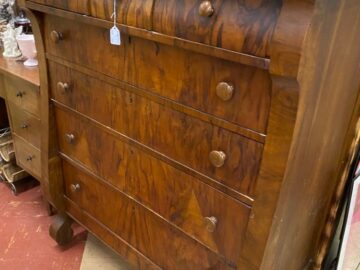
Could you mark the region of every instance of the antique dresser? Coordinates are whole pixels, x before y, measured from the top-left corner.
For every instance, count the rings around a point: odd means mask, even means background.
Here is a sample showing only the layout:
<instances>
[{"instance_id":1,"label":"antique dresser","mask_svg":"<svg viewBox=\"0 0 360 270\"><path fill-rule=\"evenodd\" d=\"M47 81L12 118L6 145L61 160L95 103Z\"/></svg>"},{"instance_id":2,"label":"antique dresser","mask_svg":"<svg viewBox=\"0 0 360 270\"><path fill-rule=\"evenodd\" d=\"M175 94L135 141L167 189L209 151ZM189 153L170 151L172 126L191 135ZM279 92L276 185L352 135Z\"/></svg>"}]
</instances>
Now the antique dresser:
<instances>
[{"instance_id":1,"label":"antique dresser","mask_svg":"<svg viewBox=\"0 0 360 270\"><path fill-rule=\"evenodd\" d=\"M66 244L72 237L71 220L77 221L126 259L136 269L302 269L320 266L325 227L341 172L346 169L348 153L354 135L359 81L357 76L359 55L354 44L359 42L359 20L355 20L360 7L353 1L336 1L286 0L211 0L127 0L115 1L115 15L113 0L33 0L21 2L28 10L36 34L41 67L42 173L48 184L51 199L59 213L50 229L51 236L60 244ZM120 32L121 45L111 45L110 30L114 25L113 18ZM343 42L347 43L348 55L341 54Z\"/></svg>"},{"instance_id":2,"label":"antique dresser","mask_svg":"<svg viewBox=\"0 0 360 270\"><path fill-rule=\"evenodd\" d=\"M41 172L41 153L40 149L41 141L41 136L40 132L41 128L40 119L40 85L39 72L38 68L28 68L24 66L22 62L18 62L13 59L5 58L0 56L0 97L5 101L1 105L6 106L7 114L12 133L12 137L16 159L16 163L22 168L42 183ZM16 194L16 185L11 185L15 194ZM47 186L43 186L43 190L48 190Z\"/></svg>"}]
</instances>

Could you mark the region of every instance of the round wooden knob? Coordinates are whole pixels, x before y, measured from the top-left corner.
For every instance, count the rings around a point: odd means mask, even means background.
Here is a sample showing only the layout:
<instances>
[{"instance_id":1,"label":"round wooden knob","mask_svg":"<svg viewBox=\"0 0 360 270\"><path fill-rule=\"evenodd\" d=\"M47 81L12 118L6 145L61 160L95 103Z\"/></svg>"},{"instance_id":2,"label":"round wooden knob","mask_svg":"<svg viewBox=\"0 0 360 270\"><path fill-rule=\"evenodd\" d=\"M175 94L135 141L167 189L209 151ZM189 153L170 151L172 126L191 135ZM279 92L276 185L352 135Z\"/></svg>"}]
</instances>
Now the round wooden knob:
<instances>
[{"instance_id":1,"label":"round wooden knob","mask_svg":"<svg viewBox=\"0 0 360 270\"><path fill-rule=\"evenodd\" d=\"M211 17L213 14L214 13L214 9L210 1L204 1L200 4L199 9L199 15L205 17Z\"/></svg>"},{"instance_id":2,"label":"round wooden knob","mask_svg":"<svg viewBox=\"0 0 360 270\"><path fill-rule=\"evenodd\" d=\"M222 151L212 151L209 155L209 157L211 164L215 167L219 168L223 166L225 162L226 158L226 154Z\"/></svg>"},{"instance_id":3,"label":"round wooden knob","mask_svg":"<svg viewBox=\"0 0 360 270\"><path fill-rule=\"evenodd\" d=\"M58 92L59 90L61 93L65 93L69 91L70 89L70 85L68 83L58 82L57 85Z\"/></svg>"},{"instance_id":4,"label":"round wooden knob","mask_svg":"<svg viewBox=\"0 0 360 270\"><path fill-rule=\"evenodd\" d=\"M58 43L61 39L62 41L63 37L61 33L54 30L52 32L51 30L50 36L51 40L55 43Z\"/></svg>"},{"instance_id":5,"label":"round wooden knob","mask_svg":"<svg viewBox=\"0 0 360 270\"><path fill-rule=\"evenodd\" d=\"M65 138L67 142L67 143L72 144L73 144L75 140L75 136L72 134L65 134Z\"/></svg>"},{"instance_id":6,"label":"round wooden knob","mask_svg":"<svg viewBox=\"0 0 360 270\"><path fill-rule=\"evenodd\" d=\"M232 84L225 82L221 82L217 85L216 90L216 94L220 99L224 101L228 101L233 97L234 91L234 87Z\"/></svg>"},{"instance_id":7,"label":"round wooden knob","mask_svg":"<svg viewBox=\"0 0 360 270\"><path fill-rule=\"evenodd\" d=\"M81 188L79 183L74 183L76 184L72 184L71 183L70 188L72 192L76 192L80 191Z\"/></svg>"},{"instance_id":8,"label":"round wooden knob","mask_svg":"<svg viewBox=\"0 0 360 270\"><path fill-rule=\"evenodd\" d=\"M211 232L211 233L215 231L218 220L217 222L217 218L212 216L213 217L205 217L205 224L207 231Z\"/></svg>"},{"instance_id":9,"label":"round wooden knob","mask_svg":"<svg viewBox=\"0 0 360 270\"><path fill-rule=\"evenodd\" d=\"M26 158L27 159L25 160L29 162L33 160L34 156L29 156Z\"/></svg>"}]
</instances>

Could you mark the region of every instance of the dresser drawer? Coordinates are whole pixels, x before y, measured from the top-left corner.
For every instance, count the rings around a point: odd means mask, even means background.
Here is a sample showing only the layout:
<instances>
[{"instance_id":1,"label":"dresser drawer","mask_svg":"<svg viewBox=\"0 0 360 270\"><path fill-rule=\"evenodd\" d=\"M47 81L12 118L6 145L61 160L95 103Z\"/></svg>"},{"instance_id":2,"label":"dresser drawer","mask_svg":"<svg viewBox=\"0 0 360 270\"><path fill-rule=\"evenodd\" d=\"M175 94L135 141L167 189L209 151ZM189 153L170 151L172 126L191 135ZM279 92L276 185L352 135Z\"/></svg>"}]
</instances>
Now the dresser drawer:
<instances>
[{"instance_id":1,"label":"dresser drawer","mask_svg":"<svg viewBox=\"0 0 360 270\"><path fill-rule=\"evenodd\" d=\"M66 90L51 83L52 95L56 100L130 137L203 174L243 194L252 196L261 160L263 145L226 130L187 115L142 97L112 86L103 82L74 71L65 70L61 68L57 69L50 65L52 73L55 77L71 73L71 89ZM214 154L216 158L222 154L224 155L222 164L214 164ZM68 132L76 132L76 130L69 130Z\"/></svg>"},{"instance_id":2,"label":"dresser drawer","mask_svg":"<svg viewBox=\"0 0 360 270\"><path fill-rule=\"evenodd\" d=\"M39 98L40 100L40 89L37 87L25 81L18 79L9 78L5 78L5 83L7 98L7 100L14 104L20 108L27 111L31 113L37 117L40 117Z\"/></svg>"},{"instance_id":3,"label":"dresser drawer","mask_svg":"<svg viewBox=\"0 0 360 270\"><path fill-rule=\"evenodd\" d=\"M40 151L20 137L14 134L13 133L14 144L17 164L35 177L35 178L40 179L41 173L41 156Z\"/></svg>"},{"instance_id":4,"label":"dresser drawer","mask_svg":"<svg viewBox=\"0 0 360 270\"><path fill-rule=\"evenodd\" d=\"M12 102L8 102L8 106L10 113L10 117L11 121L12 131L37 148L40 149L40 140L41 142L40 133L40 120L35 117L29 113L13 104Z\"/></svg>"},{"instance_id":5,"label":"dresser drawer","mask_svg":"<svg viewBox=\"0 0 360 270\"><path fill-rule=\"evenodd\" d=\"M247 225L250 208L219 191L211 187L191 176L144 152L117 139L112 135L101 130L80 117L66 112L61 109L56 109L56 114L60 151L70 159L78 161L91 171L161 215L210 248L225 256L231 261L236 262L242 245L243 236ZM206 228L204 222L207 217L215 217L218 222L214 231L210 233ZM70 133L74 136L69 137Z\"/></svg>"},{"instance_id":6,"label":"dresser drawer","mask_svg":"<svg viewBox=\"0 0 360 270\"><path fill-rule=\"evenodd\" d=\"M67 163L63 162L63 171L65 182L66 195L72 201L116 234L150 259L154 261L163 269L232 269L222 262L218 256L165 221L128 197L117 191L108 185L85 174L76 169Z\"/></svg>"},{"instance_id":7,"label":"dresser drawer","mask_svg":"<svg viewBox=\"0 0 360 270\"><path fill-rule=\"evenodd\" d=\"M260 133L266 133L266 129L269 112L271 85L269 75L267 71L200 54L138 38L123 35L123 43L121 47L110 45L108 30L84 24L74 24L70 21L50 16L45 16L45 32L46 50L50 54L92 69L145 90L154 95L163 97L190 107L200 111ZM50 33L55 29L63 34L63 39L55 44L50 37ZM58 74L51 70L50 74L55 77ZM56 81L59 78L51 78ZM77 47L76 44L83 44ZM97 45L93 45L95 40Z\"/></svg>"},{"instance_id":8,"label":"dresser drawer","mask_svg":"<svg viewBox=\"0 0 360 270\"><path fill-rule=\"evenodd\" d=\"M269 57L269 45L279 14L282 5L280 1L269 1L265 0L253 1L228 0L224 1L186 0L184 1L170 0L157 0L154 2L153 25L153 31L214 46L247 54L255 55L261 57Z\"/></svg>"},{"instance_id":9,"label":"dresser drawer","mask_svg":"<svg viewBox=\"0 0 360 270\"><path fill-rule=\"evenodd\" d=\"M152 19L151 21L153 2L155 0L117 0L117 22L126 25L151 30ZM78 13L114 22L112 16L113 12L113 6L114 0L106 0L96 1L92 0L70 1L48 0L31 0L34 2Z\"/></svg>"}]
</instances>

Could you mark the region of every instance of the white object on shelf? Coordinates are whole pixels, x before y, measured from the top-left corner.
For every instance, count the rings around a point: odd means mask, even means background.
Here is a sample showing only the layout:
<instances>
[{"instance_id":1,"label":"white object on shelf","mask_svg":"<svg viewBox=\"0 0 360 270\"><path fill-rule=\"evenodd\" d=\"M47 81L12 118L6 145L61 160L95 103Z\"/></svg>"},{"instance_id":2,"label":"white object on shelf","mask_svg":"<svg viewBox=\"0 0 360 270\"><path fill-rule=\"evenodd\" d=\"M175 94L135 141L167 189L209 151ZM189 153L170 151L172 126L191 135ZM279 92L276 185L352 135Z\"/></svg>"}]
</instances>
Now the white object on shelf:
<instances>
[{"instance_id":1,"label":"white object on shelf","mask_svg":"<svg viewBox=\"0 0 360 270\"><path fill-rule=\"evenodd\" d=\"M17 36L16 39L18 43L20 49L23 55L27 59L24 63L25 66L29 66L29 67L38 65L38 60L36 59L37 53L35 43L34 35L32 34L23 34Z\"/></svg>"},{"instance_id":2,"label":"white object on shelf","mask_svg":"<svg viewBox=\"0 0 360 270\"><path fill-rule=\"evenodd\" d=\"M21 56L21 53L18 47L18 44L16 40L16 36L18 36L22 31L22 27L19 27L15 29L9 24L8 24L5 31L3 32L2 37L4 48L3 56L6 57L17 57Z\"/></svg>"}]
</instances>

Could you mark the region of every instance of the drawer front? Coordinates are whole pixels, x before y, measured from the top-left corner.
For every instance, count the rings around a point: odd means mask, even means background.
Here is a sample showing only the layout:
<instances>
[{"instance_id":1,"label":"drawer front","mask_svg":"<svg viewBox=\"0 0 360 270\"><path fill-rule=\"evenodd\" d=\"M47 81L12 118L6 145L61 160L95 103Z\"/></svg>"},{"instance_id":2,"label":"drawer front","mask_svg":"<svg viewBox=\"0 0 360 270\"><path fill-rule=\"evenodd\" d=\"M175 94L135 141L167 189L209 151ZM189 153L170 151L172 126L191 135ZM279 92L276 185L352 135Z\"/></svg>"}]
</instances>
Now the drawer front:
<instances>
[{"instance_id":1,"label":"drawer front","mask_svg":"<svg viewBox=\"0 0 360 270\"><path fill-rule=\"evenodd\" d=\"M277 0L272 1L264 0L257 1L253 0L248 1L232 0L221 1L187 0L182 1L174 0L156 0L154 4L153 25L154 31L201 43L247 54L255 55L261 57L269 57L269 48L270 40L278 18L283 1Z\"/></svg>"},{"instance_id":2,"label":"drawer front","mask_svg":"<svg viewBox=\"0 0 360 270\"><path fill-rule=\"evenodd\" d=\"M37 148L40 149L40 141L41 143L40 134L40 120L35 117L27 112L21 109L12 103L8 101L8 107L9 107L12 131Z\"/></svg>"},{"instance_id":3,"label":"drawer front","mask_svg":"<svg viewBox=\"0 0 360 270\"><path fill-rule=\"evenodd\" d=\"M25 81L18 79L9 78L5 78L5 84L6 88L7 100L14 104L20 108L29 112L39 118L40 116L40 109L39 105L40 95L40 89L37 87Z\"/></svg>"},{"instance_id":4,"label":"drawer front","mask_svg":"<svg viewBox=\"0 0 360 270\"><path fill-rule=\"evenodd\" d=\"M66 190L66 195L76 204L135 248L164 269L231 269L221 262L218 256L204 247L175 228L137 203L105 184L77 170L72 166L63 162L63 168Z\"/></svg>"},{"instance_id":5,"label":"drawer front","mask_svg":"<svg viewBox=\"0 0 360 270\"><path fill-rule=\"evenodd\" d=\"M52 94L55 99L80 112L128 136L205 175L243 194L252 196L261 161L263 145L236 134L171 109L142 97L114 87L106 83L74 71L65 70L60 67L56 68L50 64L51 76L58 77L51 83ZM71 81L72 87L67 90L56 87L55 81ZM224 155L223 164L214 164L212 155L220 155ZM70 133L77 130L69 130ZM70 71L71 77L67 76Z\"/></svg>"},{"instance_id":6,"label":"drawer front","mask_svg":"<svg viewBox=\"0 0 360 270\"><path fill-rule=\"evenodd\" d=\"M41 158L40 151L17 135L13 135L16 158L18 165L24 169L36 178L40 180L41 172Z\"/></svg>"},{"instance_id":7,"label":"drawer front","mask_svg":"<svg viewBox=\"0 0 360 270\"><path fill-rule=\"evenodd\" d=\"M252 130L262 133L266 132L270 101L270 78L267 71L199 54L173 47L159 44L139 38L123 36L123 43L121 47L110 45L109 40L108 29L101 28L69 21L46 15L45 22L45 33L46 49L50 54L90 68L140 88L190 107ZM50 39L50 34L54 29L62 33L64 38L56 44ZM76 46L76 44L83 44L83 46Z\"/></svg>"},{"instance_id":8,"label":"drawer front","mask_svg":"<svg viewBox=\"0 0 360 270\"><path fill-rule=\"evenodd\" d=\"M80 162L91 171L129 195L155 211L190 235L194 237L213 250L222 254L233 262L237 262L248 220L250 208L219 191L142 151L121 141L92 125L78 116L66 112L60 109L56 109L56 114L60 151L70 158ZM217 222L213 232L207 230L206 225L207 218L215 217ZM74 134L71 141L65 134Z\"/></svg>"},{"instance_id":9,"label":"drawer front","mask_svg":"<svg viewBox=\"0 0 360 270\"><path fill-rule=\"evenodd\" d=\"M149 29L150 31L152 21L151 19L153 3L153 0L122 0L117 2L117 23L124 24L130 26L141 28ZM113 0L103 0L99 1L89 0L74 1L44 0L31 0L34 2L47 5L66 10L71 11L106 20L113 21L112 15L113 13Z\"/></svg>"}]
</instances>

